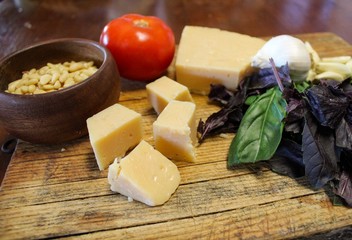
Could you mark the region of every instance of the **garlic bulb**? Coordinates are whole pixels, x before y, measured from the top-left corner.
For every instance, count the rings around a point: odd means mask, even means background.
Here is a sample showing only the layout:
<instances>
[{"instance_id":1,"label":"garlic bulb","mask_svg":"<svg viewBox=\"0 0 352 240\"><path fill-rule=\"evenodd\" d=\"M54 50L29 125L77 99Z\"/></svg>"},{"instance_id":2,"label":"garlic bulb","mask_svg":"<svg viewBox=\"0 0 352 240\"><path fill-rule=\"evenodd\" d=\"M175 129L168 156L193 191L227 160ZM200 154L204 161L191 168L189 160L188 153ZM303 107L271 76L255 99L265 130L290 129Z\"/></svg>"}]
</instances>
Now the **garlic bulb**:
<instances>
[{"instance_id":1,"label":"garlic bulb","mask_svg":"<svg viewBox=\"0 0 352 240\"><path fill-rule=\"evenodd\" d=\"M291 77L294 81L300 81L305 80L309 71L311 67L311 60L310 55L304 43L300 39L287 35L280 35L270 39L264 45L257 53L253 58L251 64L253 67L262 68L270 68L271 66L269 59L273 58L276 66L279 67L288 63L290 69L290 73Z\"/></svg>"}]
</instances>

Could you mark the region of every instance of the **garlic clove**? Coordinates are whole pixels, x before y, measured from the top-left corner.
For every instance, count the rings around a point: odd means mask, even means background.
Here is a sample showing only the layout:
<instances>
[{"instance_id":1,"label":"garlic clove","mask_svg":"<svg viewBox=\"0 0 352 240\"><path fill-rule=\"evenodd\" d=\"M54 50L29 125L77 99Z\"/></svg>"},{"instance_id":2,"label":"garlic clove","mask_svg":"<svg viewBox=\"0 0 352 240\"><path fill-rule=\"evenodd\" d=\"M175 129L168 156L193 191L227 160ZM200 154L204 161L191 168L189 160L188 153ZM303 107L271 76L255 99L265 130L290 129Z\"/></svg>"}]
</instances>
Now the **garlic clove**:
<instances>
[{"instance_id":1,"label":"garlic clove","mask_svg":"<svg viewBox=\"0 0 352 240\"><path fill-rule=\"evenodd\" d=\"M319 79L317 80L324 79L332 79L338 81L343 81L344 79L344 78L341 74L334 72L330 71L327 71L323 72L319 74L315 75L315 79Z\"/></svg>"},{"instance_id":2,"label":"garlic clove","mask_svg":"<svg viewBox=\"0 0 352 240\"><path fill-rule=\"evenodd\" d=\"M325 62L333 62L345 64L349 61L351 60L351 56L340 56L336 57L330 57L322 58L322 61Z\"/></svg>"},{"instance_id":3,"label":"garlic clove","mask_svg":"<svg viewBox=\"0 0 352 240\"><path fill-rule=\"evenodd\" d=\"M314 81L312 80L316 79L316 75L317 75L315 71L311 69L308 71L308 73L306 79L308 81Z\"/></svg>"},{"instance_id":4,"label":"garlic clove","mask_svg":"<svg viewBox=\"0 0 352 240\"><path fill-rule=\"evenodd\" d=\"M346 65L342 63L336 62L319 62L316 66L316 70L318 73L330 71L328 72L334 72L339 74L345 79L351 76L351 69Z\"/></svg>"},{"instance_id":5,"label":"garlic clove","mask_svg":"<svg viewBox=\"0 0 352 240\"><path fill-rule=\"evenodd\" d=\"M347 61L346 66L350 68L350 69L352 73L352 60L348 61L348 63Z\"/></svg>"},{"instance_id":6,"label":"garlic clove","mask_svg":"<svg viewBox=\"0 0 352 240\"><path fill-rule=\"evenodd\" d=\"M314 65L321 61L321 59L319 55L314 49L309 42L305 42L305 45L310 55L313 66Z\"/></svg>"}]
</instances>

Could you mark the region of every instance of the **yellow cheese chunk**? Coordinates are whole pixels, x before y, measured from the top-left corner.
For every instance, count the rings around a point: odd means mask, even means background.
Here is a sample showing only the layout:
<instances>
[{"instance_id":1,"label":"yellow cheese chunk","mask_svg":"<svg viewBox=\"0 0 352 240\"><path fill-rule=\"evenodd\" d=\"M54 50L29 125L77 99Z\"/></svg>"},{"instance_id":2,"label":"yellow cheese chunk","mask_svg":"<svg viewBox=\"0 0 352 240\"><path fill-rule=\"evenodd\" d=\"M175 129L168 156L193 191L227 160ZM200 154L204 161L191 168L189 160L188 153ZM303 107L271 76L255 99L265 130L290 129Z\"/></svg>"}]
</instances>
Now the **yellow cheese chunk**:
<instances>
[{"instance_id":1,"label":"yellow cheese chunk","mask_svg":"<svg viewBox=\"0 0 352 240\"><path fill-rule=\"evenodd\" d=\"M129 149L133 148L141 141L143 133L142 132L142 119L140 114L119 104L115 104L87 119L87 126L89 134L89 138L100 170L104 170L113 162L116 157L123 157Z\"/></svg>"},{"instance_id":2,"label":"yellow cheese chunk","mask_svg":"<svg viewBox=\"0 0 352 240\"><path fill-rule=\"evenodd\" d=\"M161 205L168 201L179 185L180 181L180 174L175 164L168 159L146 142L142 140L128 155L119 161L115 159L114 163L109 166L108 179L111 186L111 190L151 206Z\"/></svg>"},{"instance_id":3,"label":"yellow cheese chunk","mask_svg":"<svg viewBox=\"0 0 352 240\"><path fill-rule=\"evenodd\" d=\"M155 142L155 148L167 157L174 160L193 162L195 161L195 151L194 146L197 139L195 113L196 107L194 103L190 102L185 102L174 100L172 100L160 114L157 119L153 124L153 134Z\"/></svg>"},{"instance_id":4,"label":"yellow cheese chunk","mask_svg":"<svg viewBox=\"0 0 352 240\"><path fill-rule=\"evenodd\" d=\"M146 85L147 95L148 93L148 99L155 111L159 114L166 106L171 100L188 101L193 102L191 95L187 87L165 76L164 76Z\"/></svg>"},{"instance_id":5,"label":"yellow cheese chunk","mask_svg":"<svg viewBox=\"0 0 352 240\"><path fill-rule=\"evenodd\" d=\"M239 81L252 72L251 64L251 59L264 44L264 40L246 35L222 30L214 28L199 27L193 26L186 26L183 31L181 37L178 52L176 58L176 80L189 88L191 92L203 94L209 93L210 88L210 84L221 84L234 91L238 85Z\"/></svg>"}]
</instances>

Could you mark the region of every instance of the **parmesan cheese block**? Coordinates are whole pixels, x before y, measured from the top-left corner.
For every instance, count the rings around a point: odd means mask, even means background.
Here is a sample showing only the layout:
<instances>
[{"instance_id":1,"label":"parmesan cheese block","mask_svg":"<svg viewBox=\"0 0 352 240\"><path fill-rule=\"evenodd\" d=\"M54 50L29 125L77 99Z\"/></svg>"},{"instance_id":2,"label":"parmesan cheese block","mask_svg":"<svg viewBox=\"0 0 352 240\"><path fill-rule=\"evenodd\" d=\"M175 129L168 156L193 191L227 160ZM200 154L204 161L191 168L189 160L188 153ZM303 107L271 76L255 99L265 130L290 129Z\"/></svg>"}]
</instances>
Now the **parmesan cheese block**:
<instances>
[{"instance_id":1,"label":"parmesan cheese block","mask_svg":"<svg viewBox=\"0 0 352 240\"><path fill-rule=\"evenodd\" d=\"M137 145L141 141L143 133L142 132L142 119L140 114L119 104L115 104L105 109L93 116L87 119L87 126L89 134L89 138L100 170L104 170L113 162L116 157L123 157L127 151Z\"/></svg>"},{"instance_id":2,"label":"parmesan cheese block","mask_svg":"<svg viewBox=\"0 0 352 240\"><path fill-rule=\"evenodd\" d=\"M193 162L195 161L195 151L194 146L196 142L196 126L195 113L196 107L194 103L190 102L185 102L173 100L164 109L153 124L153 134L155 142L155 148L167 157L174 160Z\"/></svg>"},{"instance_id":3,"label":"parmesan cheese block","mask_svg":"<svg viewBox=\"0 0 352 240\"><path fill-rule=\"evenodd\" d=\"M178 52L176 58L176 80L189 88L191 92L203 94L208 94L210 89L210 84L221 84L234 91L238 85L239 81L252 72L251 64L251 59L264 44L264 40L246 35L222 30L214 28L199 27L193 26L186 26L183 31L181 37Z\"/></svg>"},{"instance_id":4,"label":"parmesan cheese block","mask_svg":"<svg viewBox=\"0 0 352 240\"><path fill-rule=\"evenodd\" d=\"M188 101L193 102L191 95L187 87L165 76L164 76L146 85L147 95L148 95L148 99L155 111L159 114L166 106L171 100Z\"/></svg>"},{"instance_id":5,"label":"parmesan cheese block","mask_svg":"<svg viewBox=\"0 0 352 240\"><path fill-rule=\"evenodd\" d=\"M180 174L175 164L168 159L146 142L142 140L137 147L125 157L120 160L121 161L116 160L109 166L108 179L111 186L111 190L144 203L150 206L154 206L163 204L168 201L179 185L180 181Z\"/></svg>"}]
</instances>

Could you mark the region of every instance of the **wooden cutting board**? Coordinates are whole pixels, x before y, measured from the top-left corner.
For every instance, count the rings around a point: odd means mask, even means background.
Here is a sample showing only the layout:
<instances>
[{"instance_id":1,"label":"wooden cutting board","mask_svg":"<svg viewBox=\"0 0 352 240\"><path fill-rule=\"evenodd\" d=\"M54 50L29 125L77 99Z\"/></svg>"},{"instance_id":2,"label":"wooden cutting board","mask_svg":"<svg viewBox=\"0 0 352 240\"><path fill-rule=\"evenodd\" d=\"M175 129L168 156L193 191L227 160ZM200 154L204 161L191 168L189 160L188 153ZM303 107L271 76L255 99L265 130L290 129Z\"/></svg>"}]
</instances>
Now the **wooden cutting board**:
<instances>
[{"instance_id":1,"label":"wooden cutting board","mask_svg":"<svg viewBox=\"0 0 352 240\"><path fill-rule=\"evenodd\" d=\"M256 174L242 167L232 171L226 169L226 159L229 145L234 135L229 134L208 139L196 149L197 162L193 164L180 162L176 162L181 174L181 184L169 201L162 206L156 207L149 207L137 201L129 202L126 197L110 191L107 179L107 171L99 171L87 136L68 143L52 146L38 145L20 141L10 165L0 193L0 239L57 237L103 239L109 238L114 239L168 239L172 238L187 239L278 239L299 237L340 228L352 224L352 209L341 206L333 206L330 200L332 194L327 188L316 191L310 189L307 181L303 178L296 180L265 170L260 174ZM157 117L147 101L144 85L130 82L124 80L120 103L142 114L146 141L153 144L151 124ZM352 46L334 34L328 33L316 33L296 36L304 40L309 41L322 57L327 56L352 55ZM204 119L219 108L207 102L207 97L194 95L197 108L197 119Z\"/></svg>"}]
</instances>

